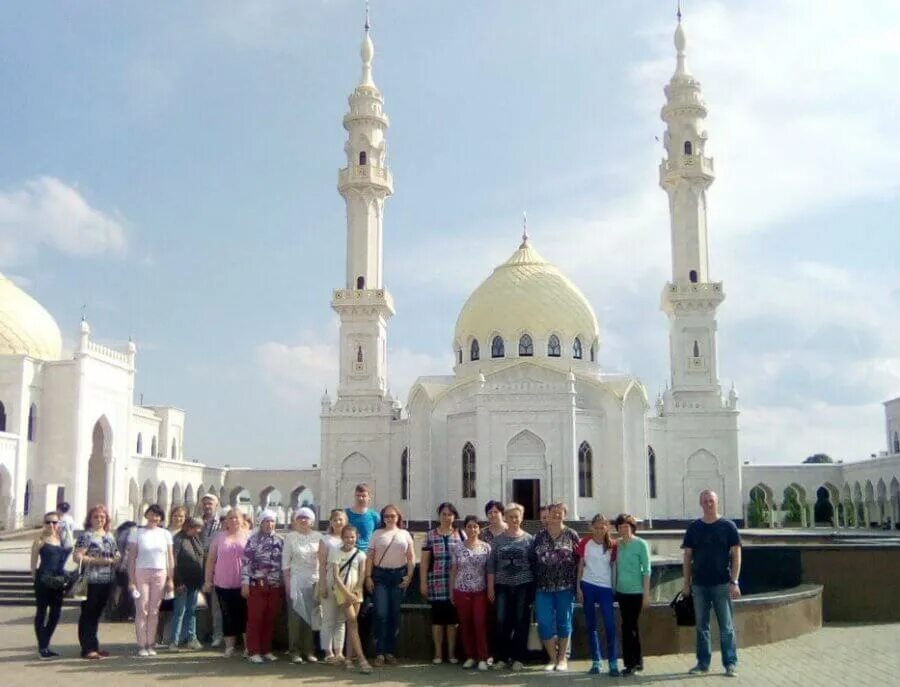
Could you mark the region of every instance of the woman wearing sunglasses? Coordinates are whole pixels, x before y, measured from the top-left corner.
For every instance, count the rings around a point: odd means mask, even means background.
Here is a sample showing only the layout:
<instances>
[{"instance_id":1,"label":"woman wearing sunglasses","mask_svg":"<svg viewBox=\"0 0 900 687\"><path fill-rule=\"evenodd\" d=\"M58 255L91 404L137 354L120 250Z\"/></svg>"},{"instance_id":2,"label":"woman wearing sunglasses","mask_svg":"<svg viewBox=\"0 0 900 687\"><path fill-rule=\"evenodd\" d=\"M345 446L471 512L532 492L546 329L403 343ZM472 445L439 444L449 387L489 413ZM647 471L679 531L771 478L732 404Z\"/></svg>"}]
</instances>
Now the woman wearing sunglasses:
<instances>
[{"instance_id":1,"label":"woman wearing sunglasses","mask_svg":"<svg viewBox=\"0 0 900 687\"><path fill-rule=\"evenodd\" d=\"M66 583L64 568L71 549L63 546L59 532L60 520L56 511L45 513L43 530L35 540L32 547L30 568L33 579L36 604L36 612L34 624L38 645L38 654L41 659L52 659L59 655L55 652L51 651L49 647L52 636L59 621Z\"/></svg>"}]
</instances>

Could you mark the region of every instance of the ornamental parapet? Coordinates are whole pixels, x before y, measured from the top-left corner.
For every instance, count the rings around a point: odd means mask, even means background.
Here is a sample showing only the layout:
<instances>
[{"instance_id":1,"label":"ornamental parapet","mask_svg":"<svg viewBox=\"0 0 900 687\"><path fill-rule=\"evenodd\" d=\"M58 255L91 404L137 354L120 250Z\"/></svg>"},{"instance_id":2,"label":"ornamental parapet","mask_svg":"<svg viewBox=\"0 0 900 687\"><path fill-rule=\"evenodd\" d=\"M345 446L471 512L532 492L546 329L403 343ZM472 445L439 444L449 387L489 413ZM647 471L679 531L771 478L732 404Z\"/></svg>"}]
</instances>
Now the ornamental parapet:
<instances>
[{"instance_id":1,"label":"ornamental parapet","mask_svg":"<svg viewBox=\"0 0 900 687\"><path fill-rule=\"evenodd\" d=\"M379 186L387 190L387 194L393 194L393 181L392 174L387 168L369 164L361 165L355 164L339 170L338 187L340 191L357 186Z\"/></svg>"},{"instance_id":2,"label":"ornamental parapet","mask_svg":"<svg viewBox=\"0 0 900 687\"><path fill-rule=\"evenodd\" d=\"M336 310L348 308L365 308L386 309L392 316L395 312L393 298L387 290L383 289L335 289L333 292L331 306Z\"/></svg>"},{"instance_id":3,"label":"ornamental parapet","mask_svg":"<svg viewBox=\"0 0 900 687\"><path fill-rule=\"evenodd\" d=\"M663 289L661 300L663 310L668 313L676 311L715 309L726 297L721 282L668 282Z\"/></svg>"},{"instance_id":4,"label":"ornamental parapet","mask_svg":"<svg viewBox=\"0 0 900 687\"><path fill-rule=\"evenodd\" d=\"M660 183L664 188L667 184L676 182L684 178L703 178L711 181L715 176L714 162L712 158L696 153L694 154L679 154L673 159L665 158L661 160L659 169Z\"/></svg>"}]
</instances>

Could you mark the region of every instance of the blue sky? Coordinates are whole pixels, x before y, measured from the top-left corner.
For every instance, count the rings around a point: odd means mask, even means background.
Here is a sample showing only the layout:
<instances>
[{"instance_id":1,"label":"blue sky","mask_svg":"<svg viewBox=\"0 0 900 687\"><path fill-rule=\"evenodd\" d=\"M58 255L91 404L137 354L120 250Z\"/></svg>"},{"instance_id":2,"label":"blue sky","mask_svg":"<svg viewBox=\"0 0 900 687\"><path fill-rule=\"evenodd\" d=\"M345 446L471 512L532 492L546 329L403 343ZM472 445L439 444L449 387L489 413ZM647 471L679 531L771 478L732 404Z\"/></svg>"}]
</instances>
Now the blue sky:
<instances>
[{"instance_id":1,"label":"blue sky","mask_svg":"<svg viewBox=\"0 0 900 687\"><path fill-rule=\"evenodd\" d=\"M345 210L335 187L345 136L341 123L347 96L359 79L362 0L307 0L299 2L4 3L0 16L0 270L17 280L55 315L71 346L84 303L96 339L120 347L130 334L138 344L138 391L147 403L170 403L188 410L186 454L212 464L296 466L318 462L318 399L336 380L336 319L328 306L331 290L344 282ZM658 296L670 270L666 196L657 186L662 88L674 70L673 2L407 2L374 1L375 76L390 115L389 154L396 190L386 210L385 273L398 310L389 330L391 386L402 399L417 375L449 372L454 321L468 293L517 247L521 212L527 208L533 243L577 283L595 306L602 331L601 365L638 374L654 397L667 378L667 331ZM850 461L885 448L882 401L900 394L900 230L900 133L895 120L900 108L900 4L875 0L852 12L842 2L765 1L746 3L693 0L685 4L689 66L702 83L708 106L709 150L719 175L710 192L711 271L728 293L719 318L720 375L726 388L734 380L741 397L741 450L744 461L791 463L819 451Z\"/></svg>"}]
</instances>

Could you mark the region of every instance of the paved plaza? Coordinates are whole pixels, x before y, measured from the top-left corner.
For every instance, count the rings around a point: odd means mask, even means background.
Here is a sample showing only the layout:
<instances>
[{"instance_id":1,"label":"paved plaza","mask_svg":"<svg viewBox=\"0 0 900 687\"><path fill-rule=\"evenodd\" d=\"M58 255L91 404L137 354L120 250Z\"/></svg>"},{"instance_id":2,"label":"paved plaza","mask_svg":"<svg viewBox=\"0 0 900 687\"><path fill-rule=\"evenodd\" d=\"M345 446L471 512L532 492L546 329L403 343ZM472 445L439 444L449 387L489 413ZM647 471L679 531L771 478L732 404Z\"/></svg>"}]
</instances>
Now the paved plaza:
<instances>
[{"instance_id":1,"label":"paved plaza","mask_svg":"<svg viewBox=\"0 0 900 687\"><path fill-rule=\"evenodd\" d=\"M378 669L370 677L322 665L292 665L286 661L256 666L237 658L225 659L210 651L170 653L162 651L155 659L134 658L133 627L130 623L104 623L101 627L101 644L115 655L103 661L85 661L79 658L76 636L77 608L66 608L52 645L62 658L47 662L37 661L32 623L33 611L27 607L1 607L0 663L3 687L50 687L56 685L91 685L95 687L158 685L177 680L179 687L200 687L215 679L215 684L259 686L282 680L311 685L379 684L388 687L421 686L588 685L595 684L660 685L707 687L718 684L769 685L791 687L819 680L832 685L894 685L900 670L900 624L830 625L811 635L740 651L739 677L735 681L721 676L721 667L715 664L709 676L690 677L685 674L692 664L692 655L680 655L646 658L644 674L627 678L591 677L586 674L588 662L574 661L568 674L545 674L537 665L518 675L505 672L471 673L456 666L415 664Z\"/></svg>"}]
</instances>

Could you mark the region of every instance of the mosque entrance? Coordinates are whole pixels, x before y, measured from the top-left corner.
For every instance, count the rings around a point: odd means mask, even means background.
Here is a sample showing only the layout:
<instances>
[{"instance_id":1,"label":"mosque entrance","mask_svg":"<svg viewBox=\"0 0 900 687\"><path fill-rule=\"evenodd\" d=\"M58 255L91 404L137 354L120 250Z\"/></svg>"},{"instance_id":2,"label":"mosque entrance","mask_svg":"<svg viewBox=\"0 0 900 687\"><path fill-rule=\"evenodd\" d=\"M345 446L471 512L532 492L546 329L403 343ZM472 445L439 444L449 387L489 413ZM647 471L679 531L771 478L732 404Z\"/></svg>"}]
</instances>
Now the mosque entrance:
<instances>
[{"instance_id":1,"label":"mosque entrance","mask_svg":"<svg viewBox=\"0 0 900 687\"><path fill-rule=\"evenodd\" d=\"M524 516L524 520L535 520L539 518L540 498L540 479L513 479L513 501L522 505L525 511Z\"/></svg>"}]
</instances>

